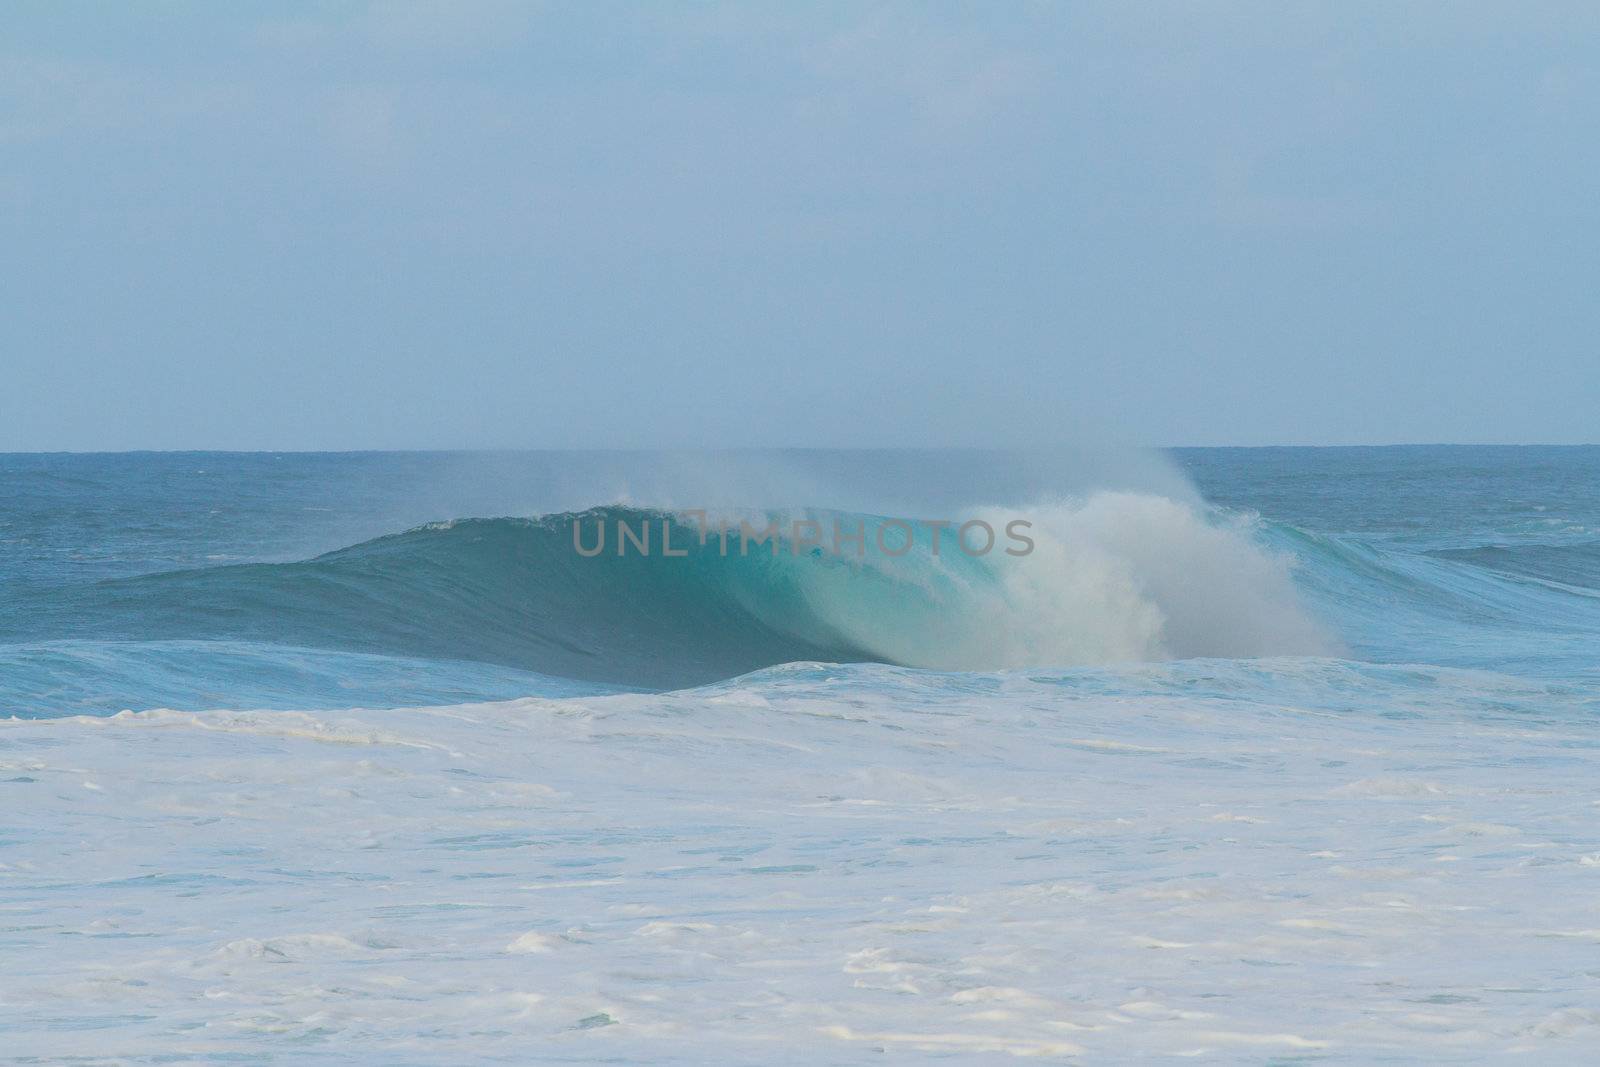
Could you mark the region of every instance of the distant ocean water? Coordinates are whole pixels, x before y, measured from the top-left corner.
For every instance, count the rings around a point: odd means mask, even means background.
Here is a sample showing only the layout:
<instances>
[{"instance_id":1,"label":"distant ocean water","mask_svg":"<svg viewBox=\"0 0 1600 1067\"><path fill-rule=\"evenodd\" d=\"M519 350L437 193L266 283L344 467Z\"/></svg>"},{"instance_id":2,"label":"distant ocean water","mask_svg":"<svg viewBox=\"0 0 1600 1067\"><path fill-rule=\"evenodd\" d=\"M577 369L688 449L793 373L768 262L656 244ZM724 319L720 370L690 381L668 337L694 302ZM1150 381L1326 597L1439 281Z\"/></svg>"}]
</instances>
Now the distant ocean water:
<instances>
[{"instance_id":1,"label":"distant ocean water","mask_svg":"<svg viewBox=\"0 0 1600 1067\"><path fill-rule=\"evenodd\" d=\"M501 454L157 454L0 456L0 744L0 946L0 1061L235 1062L880 1062L885 1051L980 1061L1001 1053L1098 1060L1206 1053L1232 1061L1471 1062L1524 1053L1541 1062L1585 1062L1600 1033L1600 448L1179 449L1166 459L989 453ZM717 551L684 514L691 509L851 525L904 518L919 538L907 555ZM1024 557L931 554L928 519L1028 520L1037 548ZM670 526L683 558L574 552L572 523Z\"/></svg>"}]
</instances>

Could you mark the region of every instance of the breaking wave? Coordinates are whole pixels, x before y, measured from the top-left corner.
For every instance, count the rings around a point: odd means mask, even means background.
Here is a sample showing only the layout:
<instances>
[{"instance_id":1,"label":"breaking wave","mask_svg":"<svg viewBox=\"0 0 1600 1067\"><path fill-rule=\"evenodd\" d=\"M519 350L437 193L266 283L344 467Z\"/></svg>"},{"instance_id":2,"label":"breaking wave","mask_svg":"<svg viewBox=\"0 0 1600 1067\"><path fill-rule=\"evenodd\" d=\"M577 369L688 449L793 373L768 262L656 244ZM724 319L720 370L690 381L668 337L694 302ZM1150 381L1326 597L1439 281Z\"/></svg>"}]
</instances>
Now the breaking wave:
<instances>
[{"instance_id":1,"label":"breaking wave","mask_svg":"<svg viewBox=\"0 0 1600 1067\"><path fill-rule=\"evenodd\" d=\"M773 542L723 546L683 515L653 509L613 506L527 519L466 519L414 528L299 562L250 564L166 572L17 597L0 623L0 637L30 641L215 641L490 664L567 679L657 689L691 686L790 661L876 661L916 667L975 670L1214 656L1242 657L1331 653L1340 645L1302 609L1290 575L1291 555L1262 546L1248 520L1209 514L1190 504L1150 493L1106 492L1025 511L973 511L998 528L1022 518L1035 547L1027 555L967 555L946 535L937 553L929 523L910 523L916 542L903 556L886 553L869 536L863 550L795 543L793 518L872 530L882 518L817 510L765 515L783 531ZM656 551L646 556L631 542L618 554L617 524L656 531ZM575 550L574 523L591 548L598 528L613 531L604 551L590 559ZM661 530L681 557L660 553Z\"/></svg>"}]
</instances>

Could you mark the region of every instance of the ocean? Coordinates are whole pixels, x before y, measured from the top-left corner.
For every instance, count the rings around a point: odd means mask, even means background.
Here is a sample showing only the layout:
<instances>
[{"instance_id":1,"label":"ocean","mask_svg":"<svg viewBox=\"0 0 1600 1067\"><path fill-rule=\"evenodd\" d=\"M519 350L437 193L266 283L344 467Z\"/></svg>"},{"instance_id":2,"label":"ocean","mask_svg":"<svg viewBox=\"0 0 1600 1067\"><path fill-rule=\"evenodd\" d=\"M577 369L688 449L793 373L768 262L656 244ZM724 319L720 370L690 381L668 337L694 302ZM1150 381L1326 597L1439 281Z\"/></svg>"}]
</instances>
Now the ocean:
<instances>
[{"instance_id":1,"label":"ocean","mask_svg":"<svg viewBox=\"0 0 1600 1067\"><path fill-rule=\"evenodd\" d=\"M911 452L25 454L0 459L0 1063L731 1063L992 1062L1005 1054L1116 1063L1189 1056L1250 1063L1592 1062L1600 1023L1600 447L1415 447ZM956 536L977 521L1000 536L981 554ZM778 533L753 545L717 536L742 524Z\"/></svg>"}]
</instances>

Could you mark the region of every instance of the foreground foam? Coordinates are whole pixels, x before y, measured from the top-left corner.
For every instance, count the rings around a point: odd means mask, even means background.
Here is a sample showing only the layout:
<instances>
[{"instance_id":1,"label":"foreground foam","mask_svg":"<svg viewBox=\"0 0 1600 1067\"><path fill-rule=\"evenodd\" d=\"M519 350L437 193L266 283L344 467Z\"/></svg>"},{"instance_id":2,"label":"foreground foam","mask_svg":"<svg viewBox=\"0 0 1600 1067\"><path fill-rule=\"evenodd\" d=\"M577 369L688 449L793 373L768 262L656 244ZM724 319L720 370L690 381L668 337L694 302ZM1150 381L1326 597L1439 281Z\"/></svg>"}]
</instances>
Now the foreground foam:
<instances>
[{"instance_id":1,"label":"foreground foam","mask_svg":"<svg viewBox=\"0 0 1600 1067\"><path fill-rule=\"evenodd\" d=\"M1104 1058L1318 1056L1320 1062L1481 1060L1525 1052L1541 1062L1580 1061L1600 1035L1593 1012L1593 783L1600 771L1600 737L1584 689L1474 672L1290 659L983 674L799 663L694 691L327 714L168 712L0 724L0 787L28 817L7 829L0 869L10 960L0 1026L10 1056L58 1059L115 1052L126 1062L245 1059L525 1062L529 1049L575 1062L879 1062L885 1049L983 1063L998 1055Z\"/></svg>"}]
</instances>

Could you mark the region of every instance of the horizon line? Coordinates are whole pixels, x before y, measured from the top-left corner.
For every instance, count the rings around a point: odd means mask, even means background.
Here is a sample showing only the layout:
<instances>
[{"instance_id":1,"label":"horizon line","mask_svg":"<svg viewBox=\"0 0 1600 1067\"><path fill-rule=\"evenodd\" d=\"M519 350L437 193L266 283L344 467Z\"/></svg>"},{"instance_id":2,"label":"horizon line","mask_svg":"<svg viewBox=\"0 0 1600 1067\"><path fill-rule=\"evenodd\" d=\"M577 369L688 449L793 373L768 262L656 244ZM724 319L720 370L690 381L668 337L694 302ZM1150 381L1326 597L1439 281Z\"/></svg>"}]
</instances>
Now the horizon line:
<instances>
[{"instance_id":1,"label":"horizon line","mask_svg":"<svg viewBox=\"0 0 1600 1067\"><path fill-rule=\"evenodd\" d=\"M1600 447L1600 442L1415 442L1315 444L1281 444L1129 445L1120 443L1082 446L1064 443L1029 445L862 445L828 446L765 445L704 447L568 446L486 446L387 448L153 448L0 450L0 456L247 455L460 455L537 453L616 454L796 452L1014 452L1112 448L1139 451L1303 450L1410 449L1435 448L1548 448L1576 449Z\"/></svg>"}]
</instances>

